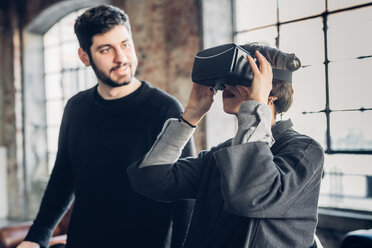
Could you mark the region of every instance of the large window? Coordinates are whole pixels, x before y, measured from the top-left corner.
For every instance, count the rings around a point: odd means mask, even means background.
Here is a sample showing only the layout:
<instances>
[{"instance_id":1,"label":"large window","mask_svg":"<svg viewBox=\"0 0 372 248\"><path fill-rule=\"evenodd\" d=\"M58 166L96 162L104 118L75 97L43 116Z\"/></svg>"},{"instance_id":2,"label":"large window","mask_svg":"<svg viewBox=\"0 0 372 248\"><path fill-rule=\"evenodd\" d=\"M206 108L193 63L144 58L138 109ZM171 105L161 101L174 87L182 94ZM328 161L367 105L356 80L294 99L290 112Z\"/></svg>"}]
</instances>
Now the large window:
<instances>
[{"instance_id":1,"label":"large window","mask_svg":"<svg viewBox=\"0 0 372 248\"><path fill-rule=\"evenodd\" d=\"M249 0L234 0L235 22L234 41L239 44L255 41L263 41L286 52L295 53L302 62L302 68L294 74L293 83L294 93L294 104L288 113L283 118L291 117L297 130L314 138L321 144L326 152L325 161L325 175L322 181L320 206L372 211L372 101L369 96L372 91L372 31L372 1L356 0L352 1L342 0L263 0L259 1Z\"/></svg>"},{"instance_id":2,"label":"large window","mask_svg":"<svg viewBox=\"0 0 372 248\"><path fill-rule=\"evenodd\" d=\"M44 53L45 75L45 84L47 127L48 167L50 171L54 164L57 150L58 136L61 119L64 107L68 99L79 91L86 89L97 83L94 73L90 68L85 67L78 57L78 51L79 45L75 36L73 27L77 16L84 11L83 10L71 13L54 25L44 36Z\"/></svg>"}]
</instances>

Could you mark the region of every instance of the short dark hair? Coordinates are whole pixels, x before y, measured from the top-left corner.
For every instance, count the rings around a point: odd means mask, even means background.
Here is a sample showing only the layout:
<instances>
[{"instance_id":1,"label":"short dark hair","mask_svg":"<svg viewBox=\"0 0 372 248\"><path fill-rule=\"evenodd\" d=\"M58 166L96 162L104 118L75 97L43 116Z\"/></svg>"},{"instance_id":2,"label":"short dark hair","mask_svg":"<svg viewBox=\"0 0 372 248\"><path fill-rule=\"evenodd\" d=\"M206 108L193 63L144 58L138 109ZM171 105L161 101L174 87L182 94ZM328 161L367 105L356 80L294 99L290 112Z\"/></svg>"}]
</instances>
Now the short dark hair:
<instances>
[{"instance_id":1,"label":"short dark hair","mask_svg":"<svg viewBox=\"0 0 372 248\"><path fill-rule=\"evenodd\" d=\"M291 106L293 102L293 97L294 91L292 85L292 83L278 80L273 80L272 91L271 89L270 96L278 97L277 98L273 103L275 107L275 115L278 114L283 113L288 111L288 110Z\"/></svg>"},{"instance_id":2,"label":"short dark hair","mask_svg":"<svg viewBox=\"0 0 372 248\"><path fill-rule=\"evenodd\" d=\"M128 16L124 11L116 7L109 5L100 5L95 7L94 7L87 10L81 15L77 19L74 26L74 30L79 42L80 47L86 52L90 55L90 48L93 42L93 36L97 34L101 34L105 33L113 28L118 25L124 25L128 30L131 35L131 30Z\"/></svg>"},{"instance_id":3,"label":"short dark hair","mask_svg":"<svg viewBox=\"0 0 372 248\"><path fill-rule=\"evenodd\" d=\"M277 49L265 45L261 45L256 42L250 43L240 46L249 52L254 55L257 50L266 58L273 68L276 68L284 70L292 71L292 72L297 70L300 68L301 64L300 60L294 54L290 54L284 53ZM292 83L274 79L272 89L270 95L278 98L273 102L275 107L276 114L284 113L290 108L293 102L293 97L294 91L292 85Z\"/></svg>"}]
</instances>

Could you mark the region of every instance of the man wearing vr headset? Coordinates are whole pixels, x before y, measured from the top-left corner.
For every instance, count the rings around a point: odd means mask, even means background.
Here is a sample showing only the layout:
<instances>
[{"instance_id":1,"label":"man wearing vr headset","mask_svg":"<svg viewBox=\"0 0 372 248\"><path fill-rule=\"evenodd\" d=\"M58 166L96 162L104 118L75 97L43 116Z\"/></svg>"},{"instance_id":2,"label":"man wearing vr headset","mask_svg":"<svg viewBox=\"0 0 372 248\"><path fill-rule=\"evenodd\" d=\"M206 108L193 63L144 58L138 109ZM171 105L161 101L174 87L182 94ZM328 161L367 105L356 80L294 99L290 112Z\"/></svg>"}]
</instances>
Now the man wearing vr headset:
<instances>
[{"instance_id":1,"label":"man wearing vr headset","mask_svg":"<svg viewBox=\"0 0 372 248\"><path fill-rule=\"evenodd\" d=\"M292 103L293 91L291 83L273 79L272 67L279 67L277 60L263 49L259 49L264 55L257 51L257 46L242 46L257 58L259 67L250 56L246 56L253 71L253 80L250 86L234 85L227 85L223 92L223 106L226 113L235 115L238 120L238 130L235 137L207 151L203 151L195 158L179 158L182 149L195 130L196 126L213 104L214 92L207 86L194 83L186 109L179 119L168 119L154 145L144 158L128 168L128 172L132 186L139 192L150 198L163 201L170 201L189 198L196 199L193 215L184 246L188 248L199 247L261 247L315 247L314 237L317 221L317 208L324 157L322 147L314 140L293 130L291 120L276 122L276 115L288 110Z\"/></svg>"}]
</instances>

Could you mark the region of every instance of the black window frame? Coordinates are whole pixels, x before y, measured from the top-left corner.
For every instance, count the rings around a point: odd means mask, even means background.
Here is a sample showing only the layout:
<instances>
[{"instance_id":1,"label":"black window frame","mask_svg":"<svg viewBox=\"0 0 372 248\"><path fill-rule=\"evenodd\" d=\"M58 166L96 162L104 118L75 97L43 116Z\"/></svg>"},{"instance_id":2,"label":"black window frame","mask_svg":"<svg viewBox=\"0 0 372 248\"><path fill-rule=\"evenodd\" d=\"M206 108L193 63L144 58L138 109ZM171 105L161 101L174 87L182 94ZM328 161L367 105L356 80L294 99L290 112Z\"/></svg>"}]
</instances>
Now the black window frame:
<instances>
[{"instance_id":1,"label":"black window frame","mask_svg":"<svg viewBox=\"0 0 372 248\"><path fill-rule=\"evenodd\" d=\"M324 0L325 6L324 10L322 13L282 22L279 19L279 7L278 5L280 0L276 1L277 5L276 23L237 31L236 27L236 0L232 0L233 32L233 40L236 41L236 37L240 34L272 27L276 27L277 32L277 36L275 39L276 47L280 49L280 29L282 25L300 22L317 18L322 18L323 24L324 46L324 63L323 61L325 72L325 101L325 108L318 111L306 111L302 112L303 115L324 113L326 117L326 142L325 153L330 154L363 154L372 155L372 149L332 149L331 122L331 113L338 112L358 112L371 111L372 108L366 108L362 106L360 108L340 109L341 110L331 109L330 104L329 76L328 69L329 65L332 61L328 60L328 25L327 27L328 16L334 14L363 8L372 6L372 2L357 5L353 6L330 11L328 9L328 0ZM353 59L360 59L372 58L372 54L366 54L368 55L360 56Z\"/></svg>"}]
</instances>

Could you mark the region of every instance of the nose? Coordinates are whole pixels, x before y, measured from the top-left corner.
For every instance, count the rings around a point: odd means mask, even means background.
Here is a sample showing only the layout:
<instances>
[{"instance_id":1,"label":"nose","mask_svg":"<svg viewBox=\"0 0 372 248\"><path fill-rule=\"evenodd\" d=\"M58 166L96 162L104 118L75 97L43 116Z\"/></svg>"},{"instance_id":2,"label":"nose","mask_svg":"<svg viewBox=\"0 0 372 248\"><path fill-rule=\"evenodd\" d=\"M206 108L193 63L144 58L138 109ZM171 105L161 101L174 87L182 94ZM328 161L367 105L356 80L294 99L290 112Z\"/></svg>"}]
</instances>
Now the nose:
<instances>
[{"instance_id":1,"label":"nose","mask_svg":"<svg viewBox=\"0 0 372 248\"><path fill-rule=\"evenodd\" d=\"M119 49L116 49L115 53L114 62L117 63L125 63L129 61L129 59L126 53L126 52L121 49L117 48Z\"/></svg>"}]
</instances>

